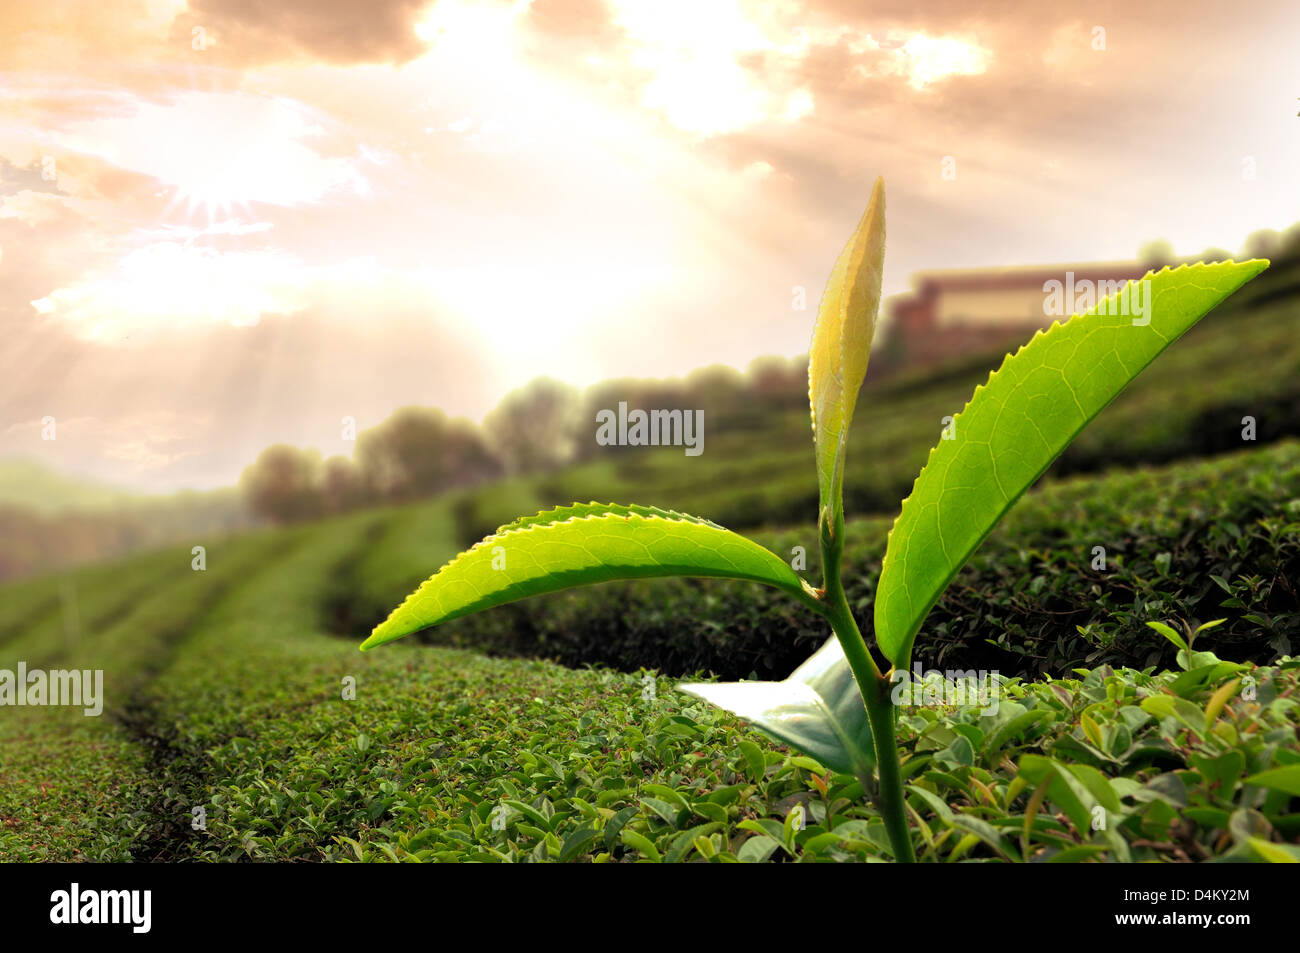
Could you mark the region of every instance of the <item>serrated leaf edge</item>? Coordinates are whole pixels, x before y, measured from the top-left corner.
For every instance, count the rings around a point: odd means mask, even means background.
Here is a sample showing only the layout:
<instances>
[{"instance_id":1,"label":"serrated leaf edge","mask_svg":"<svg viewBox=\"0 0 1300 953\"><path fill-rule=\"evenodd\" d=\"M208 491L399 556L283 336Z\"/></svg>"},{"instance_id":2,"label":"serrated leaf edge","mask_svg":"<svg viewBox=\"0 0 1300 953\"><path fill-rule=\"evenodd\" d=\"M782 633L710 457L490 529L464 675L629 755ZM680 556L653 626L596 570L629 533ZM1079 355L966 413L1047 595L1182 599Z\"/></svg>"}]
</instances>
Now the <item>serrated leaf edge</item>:
<instances>
[{"instance_id":1,"label":"serrated leaf edge","mask_svg":"<svg viewBox=\"0 0 1300 953\"><path fill-rule=\"evenodd\" d=\"M495 536L520 528L539 525L551 525L575 517L594 515L634 515L659 517L672 521L684 521L720 529L727 528L710 520L677 511L639 504L602 503L594 500L585 503L576 502L546 510L542 510L530 516L521 517L500 526L490 535ZM604 512L582 512L590 508L603 508ZM540 518L555 517L544 521Z\"/></svg>"},{"instance_id":2,"label":"serrated leaf edge","mask_svg":"<svg viewBox=\"0 0 1300 953\"><path fill-rule=\"evenodd\" d=\"M1047 328L1039 328L1030 339L1019 346L1016 351L1007 353L996 369L991 370L985 382L976 386L970 397L959 412L953 415L953 425L1011 360L1017 357L1040 338L1047 336L1057 329L1076 319L1095 316L1102 303L1117 298L1128 285L1152 279L1166 273L1175 274L1184 270L1191 271L1224 265L1245 265L1268 260L1253 258L1242 261L1230 260L1220 262L1183 264L1175 268L1166 265L1157 271L1149 270L1140 278L1131 280L1117 293L1095 303L1091 310L1070 315L1064 321L1054 320ZM887 531L885 553L882 558L881 575L883 579L885 567L893 562L890 544L905 507L915 493L916 488L942 444L937 442L929 451L925 463L918 473L907 496L900 502L899 513ZM976 545L976 550L997 525L996 523ZM957 567L951 580L962 567ZM944 590L940 589L940 598ZM913 641L916 633L912 633Z\"/></svg>"}]
</instances>

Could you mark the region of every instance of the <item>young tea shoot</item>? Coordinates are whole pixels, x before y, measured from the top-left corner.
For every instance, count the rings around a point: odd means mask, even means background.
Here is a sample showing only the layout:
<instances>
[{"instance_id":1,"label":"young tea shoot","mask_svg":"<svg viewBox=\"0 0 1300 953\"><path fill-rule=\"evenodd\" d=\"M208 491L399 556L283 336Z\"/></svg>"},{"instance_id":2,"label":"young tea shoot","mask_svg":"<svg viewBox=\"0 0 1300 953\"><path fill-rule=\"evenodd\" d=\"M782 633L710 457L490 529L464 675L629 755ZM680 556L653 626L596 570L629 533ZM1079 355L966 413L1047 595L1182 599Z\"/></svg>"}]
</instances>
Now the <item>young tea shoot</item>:
<instances>
[{"instance_id":1,"label":"young tea shoot","mask_svg":"<svg viewBox=\"0 0 1300 953\"><path fill-rule=\"evenodd\" d=\"M863 217L834 266L821 304L809 354L809 392L819 497L818 530L823 569L822 585L816 588L767 548L705 519L651 506L586 503L556 508L511 522L441 568L378 625L360 647L365 650L440 623L530 596L606 581L678 575L741 579L775 586L826 620L834 637L783 682L689 683L681 688L750 721L767 733L834 770L854 773L877 803L896 861L914 860L895 737L894 670L906 671L922 622L953 578L1009 509L1081 431L1151 362L1209 311L1268 266L1267 260L1192 265L1150 273L1083 313L1038 332L977 389L930 454L890 533L875 598L871 645L864 638L846 600L840 570L846 531L842 495L849 429L867 368L881 294L885 245L884 181L876 181ZM1136 316L1125 304L1139 299L1144 304Z\"/></svg>"}]
</instances>

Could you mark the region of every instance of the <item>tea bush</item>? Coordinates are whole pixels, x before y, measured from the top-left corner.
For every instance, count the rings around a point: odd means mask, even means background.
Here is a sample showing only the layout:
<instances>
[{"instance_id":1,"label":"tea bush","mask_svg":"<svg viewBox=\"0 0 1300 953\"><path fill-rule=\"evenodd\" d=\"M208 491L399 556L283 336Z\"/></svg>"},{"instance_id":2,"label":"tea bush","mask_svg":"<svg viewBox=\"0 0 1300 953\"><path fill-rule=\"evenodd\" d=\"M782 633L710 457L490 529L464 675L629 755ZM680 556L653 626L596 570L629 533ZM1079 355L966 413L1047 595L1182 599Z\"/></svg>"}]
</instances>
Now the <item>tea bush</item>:
<instances>
[{"instance_id":1,"label":"tea bush","mask_svg":"<svg viewBox=\"0 0 1300 953\"><path fill-rule=\"evenodd\" d=\"M1143 625L1148 620L1228 618L1214 633L1214 644L1234 658L1268 661L1300 642L1300 606L1295 587L1300 575L1300 443L1287 441L1202 462L1044 483L1015 506L932 610L915 656L926 664L997 669L1009 675L1060 673L1080 665L1173 666L1173 649ZM446 624L421 636L428 642L505 654L550 657L570 666L594 663L627 669L652 667L673 675L705 670L726 678L783 678L823 641L824 625L776 590L716 580L670 579L602 585L538 598ZM888 521L871 518L852 522L844 575L851 604L861 620L869 618ZM806 550L809 578L817 578L815 533L811 530L753 534L770 550L790 558L796 545ZM1093 569L1098 545L1105 549L1105 569Z\"/></svg>"},{"instance_id":2,"label":"tea bush","mask_svg":"<svg viewBox=\"0 0 1300 953\"><path fill-rule=\"evenodd\" d=\"M660 672L565 668L539 660L489 658L461 650L400 645L366 656L328 632L326 607L338 580L360 572L357 555L409 538L396 528L411 514L400 509L232 540L209 548L207 572L192 572L188 550L166 551L78 579L85 635L74 649L59 641L62 620L54 614L4 644L4 660L105 667L110 708L97 720L48 709L6 710L0 724L0 859L86 860L647 861L872 861L890 858L881 822L853 780L775 743L724 712L675 691ZM1300 801L1285 789L1246 781L1263 772L1293 769L1297 762L1297 666L1288 662L1238 672L1158 673L1103 667L1003 685L996 716L952 707L918 707L901 712L899 733L918 856L922 861L1258 859L1295 850ZM1113 511L1115 533L1156 533L1177 540L1175 509L1147 499L1174 478L1166 471L1075 481L1029 495L1010 516L1008 534L1038 532L1063 511L1087 520ZM1297 449L1293 444L1210 462L1184 477L1208 517L1240 507L1237 495L1254 493L1260 512L1286 513L1280 486L1293 486ZM1224 624L1195 643L1236 661ZM1135 620L1115 623L1116 640L1160 638ZM1205 615L1242 615L1210 594ZM666 619L677 590L657 589ZM356 700L342 698L343 678L355 677ZM1256 539L1250 520L1240 520L1241 540ZM205 808L204 830L193 828L195 806ZM719 606L726 627L744 625ZM805 650L825 637L809 628Z\"/></svg>"}]
</instances>

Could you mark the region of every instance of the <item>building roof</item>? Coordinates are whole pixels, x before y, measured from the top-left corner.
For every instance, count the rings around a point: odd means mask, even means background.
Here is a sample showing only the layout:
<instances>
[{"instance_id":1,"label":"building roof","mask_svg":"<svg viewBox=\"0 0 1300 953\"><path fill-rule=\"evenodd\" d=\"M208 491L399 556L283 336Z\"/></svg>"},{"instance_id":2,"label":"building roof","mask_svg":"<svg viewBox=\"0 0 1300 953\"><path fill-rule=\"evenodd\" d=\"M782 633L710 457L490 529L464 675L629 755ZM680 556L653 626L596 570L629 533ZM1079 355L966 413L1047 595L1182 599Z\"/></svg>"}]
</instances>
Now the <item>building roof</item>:
<instances>
[{"instance_id":1,"label":"building roof","mask_svg":"<svg viewBox=\"0 0 1300 953\"><path fill-rule=\"evenodd\" d=\"M911 278L915 292L923 294L947 291L995 290L1033 286L1040 288L1049 279L1063 280L1067 272L1072 272L1076 282L1083 280L1112 280L1140 278L1151 269L1147 263L1132 261L1119 261L983 268L950 269L915 272Z\"/></svg>"}]
</instances>

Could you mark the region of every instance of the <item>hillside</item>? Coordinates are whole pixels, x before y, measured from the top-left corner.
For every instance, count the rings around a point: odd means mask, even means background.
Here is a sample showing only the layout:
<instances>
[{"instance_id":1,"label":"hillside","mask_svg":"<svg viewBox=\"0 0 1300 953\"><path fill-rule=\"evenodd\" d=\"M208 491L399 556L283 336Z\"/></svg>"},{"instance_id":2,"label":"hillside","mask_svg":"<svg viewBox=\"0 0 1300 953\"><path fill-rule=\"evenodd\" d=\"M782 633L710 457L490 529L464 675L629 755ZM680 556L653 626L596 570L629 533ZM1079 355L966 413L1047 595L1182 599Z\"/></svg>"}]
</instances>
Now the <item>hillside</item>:
<instances>
[{"instance_id":1,"label":"hillside","mask_svg":"<svg viewBox=\"0 0 1300 953\"><path fill-rule=\"evenodd\" d=\"M11 506L46 515L74 509L91 510L119 506L139 499L140 495L131 491L64 474L30 457L13 457L0 460L0 506Z\"/></svg>"},{"instance_id":2,"label":"hillside","mask_svg":"<svg viewBox=\"0 0 1300 953\"><path fill-rule=\"evenodd\" d=\"M686 859L699 850L751 860L866 860L889 850L856 782L778 745L719 710L696 704L651 673L580 669L411 643L362 656L355 632L337 638L340 593L361 593L376 612L457 549L453 519L446 501L358 514L293 529L245 534L210 547L206 571L193 571L187 547L0 587L0 669L71 667L103 670L105 714L93 719L69 709L9 708L0 722L0 859L165 860L578 860ZM1048 657L1057 680L1007 687L1006 713L979 731L975 763L952 760L954 714L931 713L899 723L912 767L952 806L945 815L917 799L918 815L936 830L952 827L952 812L991 817L1017 839L1026 825L1022 796L989 815L971 777L1004 792L1027 755L1068 752L1114 777L1116 835L1084 850L1070 824L1054 819L1017 843L990 831L961 848L985 859L1013 858L1023 849L1064 859L1166 859L1147 834L1174 815L1150 809L1142 783L1166 777L1144 757L1201 758L1202 744L1173 750L1159 738L1159 723L1140 717L1100 760L1079 746L1071 712L1092 704L1109 739L1120 729L1093 702L1111 691L1139 691L1142 677L1103 665L1162 660L1165 647L1141 620L1228 617L1231 623L1208 641L1226 658L1270 658L1297 634L1296 572L1300 551L1300 443L1290 441L1186 467L1086 477L1032 491L940 604L919 642L956 661L986 633L1031 671ZM667 671L679 670L711 652L757 668L816 645L826 634L763 592L667 581L623 590L595 587L531 609L532 628L518 615L489 614L498 630L516 626L534 654L591 652L600 645L662 653ZM1237 777L1229 787L1188 792L1202 802L1187 848L1210 856L1251 850L1228 830L1230 812L1251 793ZM868 519L850 525L859 615L869 619L871 571L884 522ZM1237 701L1230 705L1234 724L1259 719L1257 739L1295 737L1293 707ZM1280 702L1296 691L1294 665L1255 669L1261 690ZM1115 574L1090 578L1081 547L1097 537L1115 545ZM781 826L794 802L810 804L809 829L787 837ZM1074 679L1070 644L1085 645L1092 673ZM1270 810L1279 838L1300 835L1296 817ZM780 548L809 534L802 526L766 538ZM461 627L456 640L499 639L493 630ZM503 801L515 814L504 829L488 822ZM1178 689L1204 705L1210 689L1178 683ZM924 857L946 858L941 842L921 847Z\"/></svg>"}]
</instances>

